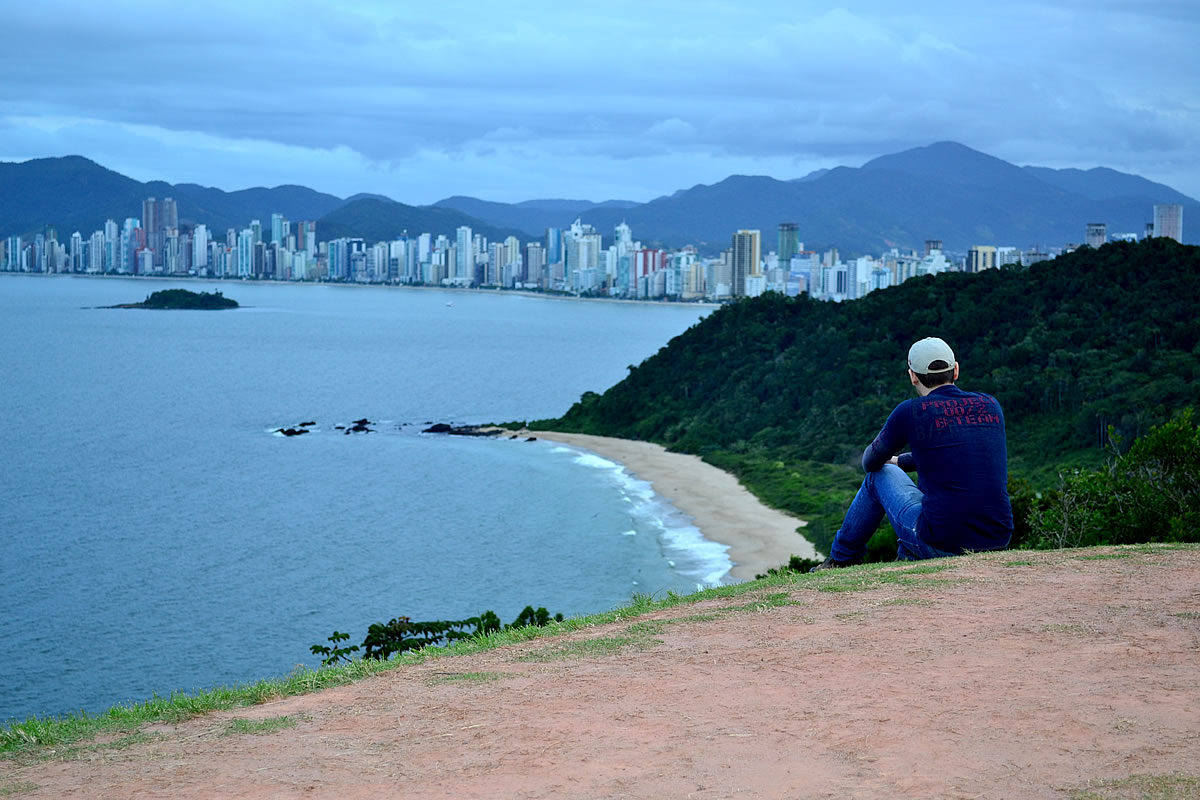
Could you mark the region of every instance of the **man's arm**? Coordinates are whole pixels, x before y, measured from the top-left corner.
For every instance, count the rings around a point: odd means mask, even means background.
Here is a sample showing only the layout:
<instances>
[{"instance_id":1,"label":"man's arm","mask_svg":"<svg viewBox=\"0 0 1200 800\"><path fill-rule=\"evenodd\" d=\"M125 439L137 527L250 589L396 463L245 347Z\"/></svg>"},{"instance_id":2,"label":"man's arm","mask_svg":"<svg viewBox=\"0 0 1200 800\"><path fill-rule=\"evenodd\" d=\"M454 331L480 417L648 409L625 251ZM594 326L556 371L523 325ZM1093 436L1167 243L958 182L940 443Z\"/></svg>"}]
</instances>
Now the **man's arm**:
<instances>
[{"instance_id":1,"label":"man's arm","mask_svg":"<svg viewBox=\"0 0 1200 800\"><path fill-rule=\"evenodd\" d=\"M885 464L894 463L907 471L915 468L912 462L911 453L906 453L898 457L896 455L907 443L907 404L900 404L889 416L883 428L863 453L862 460L863 469L868 472L879 471Z\"/></svg>"}]
</instances>

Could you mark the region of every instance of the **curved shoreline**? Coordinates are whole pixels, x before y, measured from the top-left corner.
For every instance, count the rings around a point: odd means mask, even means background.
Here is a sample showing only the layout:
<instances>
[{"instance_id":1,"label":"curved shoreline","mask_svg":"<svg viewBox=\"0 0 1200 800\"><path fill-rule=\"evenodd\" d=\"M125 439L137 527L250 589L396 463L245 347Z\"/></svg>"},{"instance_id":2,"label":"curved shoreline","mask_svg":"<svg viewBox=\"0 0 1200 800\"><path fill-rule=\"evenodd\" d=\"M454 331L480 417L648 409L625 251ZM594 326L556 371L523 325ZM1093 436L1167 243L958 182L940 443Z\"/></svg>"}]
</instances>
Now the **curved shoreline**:
<instances>
[{"instance_id":1,"label":"curved shoreline","mask_svg":"<svg viewBox=\"0 0 1200 800\"><path fill-rule=\"evenodd\" d=\"M771 568L786 564L792 555L815 559L815 546L796 531L808 523L787 513L765 506L730 474L708 464L696 456L670 452L660 445L647 442L584 434L529 430L529 435L588 451L621 464L637 477L650 483L655 491L692 519L706 539L728 546L733 567L729 573L735 578L749 580Z\"/></svg>"}]
</instances>

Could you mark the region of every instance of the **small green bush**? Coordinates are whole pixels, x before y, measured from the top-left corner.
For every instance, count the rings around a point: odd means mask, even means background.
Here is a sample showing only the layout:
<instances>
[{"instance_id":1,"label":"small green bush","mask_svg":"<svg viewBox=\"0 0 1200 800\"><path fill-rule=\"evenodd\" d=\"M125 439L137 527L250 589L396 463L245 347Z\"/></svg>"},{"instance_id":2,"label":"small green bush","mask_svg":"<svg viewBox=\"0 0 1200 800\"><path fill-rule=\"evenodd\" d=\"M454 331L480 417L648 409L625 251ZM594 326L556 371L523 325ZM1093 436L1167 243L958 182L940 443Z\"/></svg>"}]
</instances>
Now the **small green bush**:
<instances>
[{"instance_id":1,"label":"small green bush","mask_svg":"<svg viewBox=\"0 0 1200 800\"><path fill-rule=\"evenodd\" d=\"M1151 542L1200 542L1200 432L1190 407L1168 422L1153 428L1134 442L1127 452L1116 455L1105 469L1078 471L1062 478L1058 489L1048 493L1028 511L1029 546L1040 549ZM1121 444L1110 430L1116 451Z\"/></svg>"}]
</instances>

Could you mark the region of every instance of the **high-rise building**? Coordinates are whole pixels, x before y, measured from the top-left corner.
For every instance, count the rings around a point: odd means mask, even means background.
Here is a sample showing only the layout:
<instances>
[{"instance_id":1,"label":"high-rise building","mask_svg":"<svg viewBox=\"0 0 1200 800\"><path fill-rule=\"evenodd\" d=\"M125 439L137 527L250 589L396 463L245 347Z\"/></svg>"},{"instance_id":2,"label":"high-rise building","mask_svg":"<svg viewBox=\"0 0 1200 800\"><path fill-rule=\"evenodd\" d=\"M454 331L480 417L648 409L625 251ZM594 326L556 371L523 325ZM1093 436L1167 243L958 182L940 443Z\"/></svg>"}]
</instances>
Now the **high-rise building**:
<instances>
[{"instance_id":1,"label":"high-rise building","mask_svg":"<svg viewBox=\"0 0 1200 800\"><path fill-rule=\"evenodd\" d=\"M92 273L100 273L104 272L104 266L107 253L107 245L104 232L97 230L92 234L88 248L87 272Z\"/></svg>"},{"instance_id":2,"label":"high-rise building","mask_svg":"<svg viewBox=\"0 0 1200 800\"><path fill-rule=\"evenodd\" d=\"M539 242L528 242L525 247L525 256L522 277L523 282L542 282L544 278L543 274L546 266L546 251Z\"/></svg>"},{"instance_id":3,"label":"high-rise building","mask_svg":"<svg viewBox=\"0 0 1200 800\"><path fill-rule=\"evenodd\" d=\"M788 265L792 257L802 249L799 239L799 224L786 222L779 225L778 259L779 265Z\"/></svg>"},{"instance_id":4,"label":"high-rise building","mask_svg":"<svg viewBox=\"0 0 1200 800\"><path fill-rule=\"evenodd\" d=\"M1182 243L1183 237L1183 206L1179 204L1155 204L1154 209L1153 236L1171 238L1178 242Z\"/></svg>"},{"instance_id":5,"label":"high-rise building","mask_svg":"<svg viewBox=\"0 0 1200 800\"><path fill-rule=\"evenodd\" d=\"M273 213L271 216L271 244L286 244L287 238L289 232L286 218L280 213Z\"/></svg>"},{"instance_id":6,"label":"high-rise building","mask_svg":"<svg viewBox=\"0 0 1200 800\"><path fill-rule=\"evenodd\" d=\"M70 266L69 271L75 273L83 272L85 268L83 238L80 232L74 231L70 239L70 247L69 252Z\"/></svg>"},{"instance_id":7,"label":"high-rise building","mask_svg":"<svg viewBox=\"0 0 1200 800\"><path fill-rule=\"evenodd\" d=\"M159 207L155 197L148 197L143 202L141 226L148 236L151 236L161 228L161 219Z\"/></svg>"},{"instance_id":8,"label":"high-rise building","mask_svg":"<svg viewBox=\"0 0 1200 800\"><path fill-rule=\"evenodd\" d=\"M255 240L254 231L250 228L242 230L237 237L236 260L236 275L240 278L252 277L254 273L254 250Z\"/></svg>"},{"instance_id":9,"label":"high-rise building","mask_svg":"<svg viewBox=\"0 0 1200 800\"><path fill-rule=\"evenodd\" d=\"M1085 242L1090 248L1098 248L1107 243L1107 227L1106 223L1088 223L1086 227Z\"/></svg>"},{"instance_id":10,"label":"high-rise building","mask_svg":"<svg viewBox=\"0 0 1200 800\"><path fill-rule=\"evenodd\" d=\"M208 255L209 235L206 225L202 224L198 224L195 229L193 234L192 245L193 250L192 265L194 269L198 271L208 267Z\"/></svg>"},{"instance_id":11,"label":"high-rise building","mask_svg":"<svg viewBox=\"0 0 1200 800\"><path fill-rule=\"evenodd\" d=\"M145 235L145 245L154 255L161 251L162 209L155 197L148 197L143 202L141 227ZM157 262L157 254L153 258ZM140 264L132 266L140 268Z\"/></svg>"},{"instance_id":12,"label":"high-rise building","mask_svg":"<svg viewBox=\"0 0 1200 800\"><path fill-rule=\"evenodd\" d=\"M580 289L580 281L588 282L589 280L584 274L598 269L600 254L602 247L602 236L589 224L583 223L578 217L572 224L563 238L563 252L564 278L572 289Z\"/></svg>"},{"instance_id":13,"label":"high-rise building","mask_svg":"<svg viewBox=\"0 0 1200 800\"><path fill-rule=\"evenodd\" d=\"M563 259L562 246L562 233L561 228L551 227L546 229L546 256L548 264L561 264Z\"/></svg>"},{"instance_id":14,"label":"high-rise building","mask_svg":"<svg viewBox=\"0 0 1200 800\"><path fill-rule=\"evenodd\" d=\"M758 229L750 230L743 229L736 232L732 237L731 258L732 284L731 292L734 297L746 296L747 279L761 274L761 233Z\"/></svg>"},{"instance_id":15,"label":"high-rise building","mask_svg":"<svg viewBox=\"0 0 1200 800\"><path fill-rule=\"evenodd\" d=\"M943 248L943 240L929 239L925 241L925 249L924 256L928 257L935 251L941 251Z\"/></svg>"},{"instance_id":16,"label":"high-rise building","mask_svg":"<svg viewBox=\"0 0 1200 800\"><path fill-rule=\"evenodd\" d=\"M316 225L315 221L301 221L296 223L296 246L297 250L303 250L311 258L315 258L317 252L316 237Z\"/></svg>"},{"instance_id":17,"label":"high-rise building","mask_svg":"<svg viewBox=\"0 0 1200 800\"><path fill-rule=\"evenodd\" d=\"M614 228L614 241L613 245L616 250L616 256L619 257L629 254L634 248L634 243L632 237L632 232L630 227L624 220Z\"/></svg>"},{"instance_id":18,"label":"high-rise building","mask_svg":"<svg viewBox=\"0 0 1200 800\"><path fill-rule=\"evenodd\" d=\"M11 271L24 271L23 254L23 244L20 236L11 236L6 238L5 257L4 265L6 270Z\"/></svg>"},{"instance_id":19,"label":"high-rise building","mask_svg":"<svg viewBox=\"0 0 1200 800\"><path fill-rule=\"evenodd\" d=\"M461 226L456 229L456 253L453 277L462 280L473 280L474 276L475 255L474 248L474 239L472 229L468 226Z\"/></svg>"},{"instance_id":20,"label":"high-rise building","mask_svg":"<svg viewBox=\"0 0 1200 800\"><path fill-rule=\"evenodd\" d=\"M996 247L987 245L978 245L969 249L967 260L967 272L976 273L996 267Z\"/></svg>"}]
</instances>

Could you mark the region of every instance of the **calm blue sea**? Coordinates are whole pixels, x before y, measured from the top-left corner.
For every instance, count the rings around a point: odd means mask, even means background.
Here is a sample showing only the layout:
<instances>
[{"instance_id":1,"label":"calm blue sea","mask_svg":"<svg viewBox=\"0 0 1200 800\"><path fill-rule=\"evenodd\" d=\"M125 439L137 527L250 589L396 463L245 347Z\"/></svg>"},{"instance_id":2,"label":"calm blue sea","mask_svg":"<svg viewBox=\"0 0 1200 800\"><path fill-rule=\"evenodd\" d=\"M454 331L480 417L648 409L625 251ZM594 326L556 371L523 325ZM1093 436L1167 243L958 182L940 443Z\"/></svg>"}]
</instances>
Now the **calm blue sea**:
<instances>
[{"instance_id":1,"label":"calm blue sea","mask_svg":"<svg viewBox=\"0 0 1200 800\"><path fill-rule=\"evenodd\" d=\"M422 435L427 423L506 421L558 416L586 390L602 391L709 311L702 307L573 301L483 292L3 275L0 282L0 634L7 651L0 689L0 721L105 708L162 694L285 675L299 664L317 665L308 648L338 629L360 641L370 623L402 615L423 619L466 617L492 608L507 622L529 603L571 616L611 609L638 592L686 591L728 579L726 548L704 541L688 520L613 462L551 443ZM205 312L97 309L175 287L223 291L244 306L235 311ZM310 435L284 438L274 429L310 420L318 423ZM376 433L346 435L334 428L366 416Z\"/></svg>"}]
</instances>

